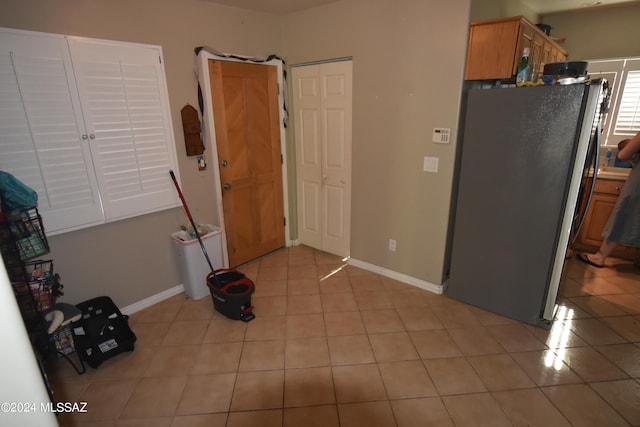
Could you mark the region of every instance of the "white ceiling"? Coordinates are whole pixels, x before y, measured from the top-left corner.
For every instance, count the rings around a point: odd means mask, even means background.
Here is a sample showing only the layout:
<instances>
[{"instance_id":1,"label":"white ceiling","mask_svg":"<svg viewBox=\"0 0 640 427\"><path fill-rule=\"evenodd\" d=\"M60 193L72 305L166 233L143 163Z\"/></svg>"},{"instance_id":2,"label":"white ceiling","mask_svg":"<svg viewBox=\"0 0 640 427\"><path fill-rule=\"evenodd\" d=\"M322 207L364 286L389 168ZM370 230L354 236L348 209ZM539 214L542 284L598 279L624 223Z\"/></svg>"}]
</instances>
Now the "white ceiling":
<instances>
[{"instance_id":1,"label":"white ceiling","mask_svg":"<svg viewBox=\"0 0 640 427\"><path fill-rule=\"evenodd\" d=\"M203 0L229 6L271 13L281 15L335 2L339 0ZM608 5L633 1L638 0L601 0L597 1L589 0L520 0L535 12L541 14L584 8L587 5L597 3L601 5Z\"/></svg>"}]
</instances>

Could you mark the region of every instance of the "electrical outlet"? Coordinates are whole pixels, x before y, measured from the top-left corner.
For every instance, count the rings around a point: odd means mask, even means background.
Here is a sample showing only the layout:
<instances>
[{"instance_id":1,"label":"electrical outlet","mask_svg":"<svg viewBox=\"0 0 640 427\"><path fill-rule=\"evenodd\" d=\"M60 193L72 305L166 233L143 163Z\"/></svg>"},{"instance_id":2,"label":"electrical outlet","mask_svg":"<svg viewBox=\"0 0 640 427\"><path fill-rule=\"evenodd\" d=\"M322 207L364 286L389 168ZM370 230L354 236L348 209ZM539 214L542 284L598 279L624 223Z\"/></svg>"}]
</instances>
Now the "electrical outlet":
<instances>
[{"instance_id":1,"label":"electrical outlet","mask_svg":"<svg viewBox=\"0 0 640 427\"><path fill-rule=\"evenodd\" d=\"M396 251L396 247L397 243L396 240L392 239L389 239L389 250L392 251Z\"/></svg>"}]
</instances>

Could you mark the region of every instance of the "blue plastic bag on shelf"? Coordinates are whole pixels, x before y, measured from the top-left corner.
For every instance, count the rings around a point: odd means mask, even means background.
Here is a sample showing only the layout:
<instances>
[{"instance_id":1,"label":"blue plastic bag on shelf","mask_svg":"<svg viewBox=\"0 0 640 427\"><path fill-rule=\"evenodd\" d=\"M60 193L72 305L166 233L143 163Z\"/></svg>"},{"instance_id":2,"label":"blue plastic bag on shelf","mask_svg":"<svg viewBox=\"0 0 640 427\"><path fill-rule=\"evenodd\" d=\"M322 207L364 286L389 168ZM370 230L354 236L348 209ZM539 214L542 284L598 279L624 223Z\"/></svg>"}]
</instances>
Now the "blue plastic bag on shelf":
<instances>
[{"instance_id":1,"label":"blue plastic bag on shelf","mask_svg":"<svg viewBox=\"0 0 640 427\"><path fill-rule=\"evenodd\" d=\"M9 173L0 170L0 191L3 203L7 210L11 211L14 210L32 207L36 207L38 203L38 196L36 192Z\"/></svg>"}]
</instances>

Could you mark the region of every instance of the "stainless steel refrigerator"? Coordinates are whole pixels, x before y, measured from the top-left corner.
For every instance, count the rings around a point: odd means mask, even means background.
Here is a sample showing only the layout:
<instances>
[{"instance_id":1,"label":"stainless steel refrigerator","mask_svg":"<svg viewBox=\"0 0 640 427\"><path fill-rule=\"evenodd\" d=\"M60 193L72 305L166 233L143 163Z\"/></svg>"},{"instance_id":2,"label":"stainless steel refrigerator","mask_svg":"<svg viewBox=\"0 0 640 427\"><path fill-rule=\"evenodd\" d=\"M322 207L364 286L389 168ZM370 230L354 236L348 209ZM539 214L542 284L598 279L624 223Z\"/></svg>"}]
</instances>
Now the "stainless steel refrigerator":
<instances>
[{"instance_id":1,"label":"stainless steel refrigerator","mask_svg":"<svg viewBox=\"0 0 640 427\"><path fill-rule=\"evenodd\" d=\"M584 176L588 155L596 144L594 127L604 85L602 79L585 84L510 88L475 89L467 90L457 168L457 194L455 198L449 272L446 291L450 297L526 323L547 327L553 318L557 294Z\"/></svg>"}]
</instances>

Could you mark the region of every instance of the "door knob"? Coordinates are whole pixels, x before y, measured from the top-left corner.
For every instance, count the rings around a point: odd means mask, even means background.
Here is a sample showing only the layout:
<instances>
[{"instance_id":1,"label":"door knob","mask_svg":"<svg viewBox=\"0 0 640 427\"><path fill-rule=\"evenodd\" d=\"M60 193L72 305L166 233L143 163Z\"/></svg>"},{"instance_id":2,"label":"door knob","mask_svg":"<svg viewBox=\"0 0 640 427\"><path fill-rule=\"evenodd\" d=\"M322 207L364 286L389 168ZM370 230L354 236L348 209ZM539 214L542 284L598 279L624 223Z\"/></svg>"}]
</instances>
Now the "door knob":
<instances>
[{"instance_id":1,"label":"door knob","mask_svg":"<svg viewBox=\"0 0 640 427\"><path fill-rule=\"evenodd\" d=\"M226 190L230 190L232 187L233 186L229 183L225 183L223 186L224 189Z\"/></svg>"},{"instance_id":2,"label":"door knob","mask_svg":"<svg viewBox=\"0 0 640 427\"><path fill-rule=\"evenodd\" d=\"M223 167L227 167L228 166L228 162L227 160L223 160L221 163L222 168Z\"/></svg>"}]
</instances>

